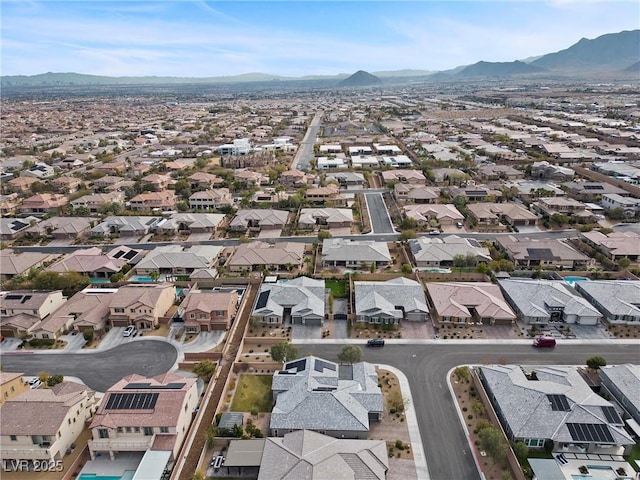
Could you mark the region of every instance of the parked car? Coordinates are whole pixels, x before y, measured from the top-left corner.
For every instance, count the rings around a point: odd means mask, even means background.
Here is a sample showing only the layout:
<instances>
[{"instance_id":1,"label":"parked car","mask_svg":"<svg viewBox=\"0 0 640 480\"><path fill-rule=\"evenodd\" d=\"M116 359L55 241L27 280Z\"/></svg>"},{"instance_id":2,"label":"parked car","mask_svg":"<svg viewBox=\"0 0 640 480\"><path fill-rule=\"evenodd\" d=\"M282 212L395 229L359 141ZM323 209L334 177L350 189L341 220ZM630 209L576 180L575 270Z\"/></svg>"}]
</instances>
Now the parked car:
<instances>
[{"instance_id":1,"label":"parked car","mask_svg":"<svg viewBox=\"0 0 640 480\"><path fill-rule=\"evenodd\" d=\"M29 386L30 389L38 389L42 384L42 382L38 377L34 377L27 382Z\"/></svg>"},{"instance_id":2,"label":"parked car","mask_svg":"<svg viewBox=\"0 0 640 480\"><path fill-rule=\"evenodd\" d=\"M374 339L369 339L367 342L367 347L383 347L385 343L384 339L381 339L378 338Z\"/></svg>"},{"instance_id":3,"label":"parked car","mask_svg":"<svg viewBox=\"0 0 640 480\"><path fill-rule=\"evenodd\" d=\"M123 336L125 337L129 337L133 335L136 331L136 330L135 326L131 325L129 326L127 326L123 332Z\"/></svg>"},{"instance_id":4,"label":"parked car","mask_svg":"<svg viewBox=\"0 0 640 480\"><path fill-rule=\"evenodd\" d=\"M543 348L552 348L556 346L556 339L552 337L546 337L542 336L544 337L539 337L534 339L533 341L533 345L534 347Z\"/></svg>"},{"instance_id":5,"label":"parked car","mask_svg":"<svg viewBox=\"0 0 640 480\"><path fill-rule=\"evenodd\" d=\"M430 235L440 235L440 231L438 230L432 230L427 234Z\"/></svg>"}]
</instances>

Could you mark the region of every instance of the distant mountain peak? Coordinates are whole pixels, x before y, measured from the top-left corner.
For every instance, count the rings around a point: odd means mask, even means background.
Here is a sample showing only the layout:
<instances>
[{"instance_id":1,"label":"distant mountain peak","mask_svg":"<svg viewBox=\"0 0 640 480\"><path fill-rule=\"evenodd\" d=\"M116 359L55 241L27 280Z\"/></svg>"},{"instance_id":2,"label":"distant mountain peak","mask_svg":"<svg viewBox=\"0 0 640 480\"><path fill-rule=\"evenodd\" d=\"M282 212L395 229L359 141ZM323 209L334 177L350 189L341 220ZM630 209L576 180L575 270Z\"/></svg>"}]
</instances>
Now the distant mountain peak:
<instances>
[{"instance_id":1,"label":"distant mountain peak","mask_svg":"<svg viewBox=\"0 0 640 480\"><path fill-rule=\"evenodd\" d=\"M359 87L377 85L383 83L378 77L367 72L362 70L359 70L347 78L341 81L339 84L340 87Z\"/></svg>"}]
</instances>

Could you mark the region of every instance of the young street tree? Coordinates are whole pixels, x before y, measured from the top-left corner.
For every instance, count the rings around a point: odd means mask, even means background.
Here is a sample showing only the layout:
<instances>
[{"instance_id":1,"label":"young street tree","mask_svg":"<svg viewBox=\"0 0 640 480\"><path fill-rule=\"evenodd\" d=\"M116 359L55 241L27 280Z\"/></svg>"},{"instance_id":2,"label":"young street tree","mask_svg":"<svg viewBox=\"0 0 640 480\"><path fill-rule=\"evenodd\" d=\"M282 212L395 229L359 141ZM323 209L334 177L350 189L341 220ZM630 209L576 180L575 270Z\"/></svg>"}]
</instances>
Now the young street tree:
<instances>
[{"instance_id":1,"label":"young street tree","mask_svg":"<svg viewBox=\"0 0 640 480\"><path fill-rule=\"evenodd\" d=\"M597 370L601 367L608 365L606 361L603 357L599 356L594 356L592 357L591 357L586 360L586 364L589 368L593 370Z\"/></svg>"},{"instance_id":2,"label":"young street tree","mask_svg":"<svg viewBox=\"0 0 640 480\"><path fill-rule=\"evenodd\" d=\"M338 359L341 363L348 364L352 364L360 362L362 357L362 349L355 345L345 345L342 349L338 355Z\"/></svg>"},{"instance_id":3,"label":"young street tree","mask_svg":"<svg viewBox=\"0 0 640 480\"><path fill-rule=\"evenodd\" d=\"M287 342L281 342L276 344L271 347L270 352L272 359L276 362L281 362L285 363L295 359L299 356L297 347Z\"/></svg>"}]
</instances>

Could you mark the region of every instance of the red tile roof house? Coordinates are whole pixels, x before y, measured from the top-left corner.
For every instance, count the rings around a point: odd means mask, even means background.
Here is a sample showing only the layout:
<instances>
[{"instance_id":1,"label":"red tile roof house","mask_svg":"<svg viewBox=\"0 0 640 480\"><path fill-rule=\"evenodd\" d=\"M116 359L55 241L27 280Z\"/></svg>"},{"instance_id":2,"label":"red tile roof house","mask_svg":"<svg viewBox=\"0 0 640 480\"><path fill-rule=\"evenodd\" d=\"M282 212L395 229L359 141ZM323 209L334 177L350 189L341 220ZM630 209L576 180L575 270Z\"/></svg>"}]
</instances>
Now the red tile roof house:
<instances>
[{"instance_id":1,"label":"red tile roof house","mask_svg":"<svg viewBox=\"0 0 640 480\"><path fill-rule=\"evenodd\" d=\"M19 211L23 213L53 213L57 212L59 208L68 204L68 198L63 195L44 193L35 195L24 200L22 205L20 206Z\"/></svg>"},{"instance_id":2,"label":"red tile roof house","mask_svg":"<svg viewBox=\"0 0 640 480\"><path fill-rule=\"evenodd\" d=\"M238 302L238 295L237 291L227 292L212 292L190 291L185 298L179 308L179 312L182 312L182 316L186 332L191 333L199 333L202 331L225 330L229 328L236 313Z\"/></svg>"},{"instance_id":3,"label":"red tile roof house","mask_svg":"<svg viewBox=\"0 0 640 480\"><path fill-rule=\"evenodd\" d=\"M149 192L140 194L132 198L130 202L130 209L133 211L153 211L151 210L171 211L176 209L176 198L174 192L170 191L164 191L160 192Z\"/></svg>"},{"instance_id":4,"label":"red tile roof house","mask_svg":"<svg viewBox=\"0 0 640 480\"><path fill-rule=\"evenodd\" d=\"M109 321L113 327L121 327L133 325L138 329L152 328L159 324L160 320L174 303L176 296L175 286L171 284L159 284L154 286L140 285L126 285L119 288L112 298L109 306L110 310Z\"/></svg>"},{"instance_id":5,"label":"red tile roof house","mask_svg":"<svg viewBox=\"0 0 640 480\"><path fill-rule=\"evenodd\" d=\"M125 377L107 390L103 399L90 426L92 437L88 443L90 456L94 460L98 453L108 455L113 461L120 452L159 450L170 452L169 461L174 461L188 432L191 419L199 401L196 379L183 377L173 373L168 373L149 378L134 374Z\"/></svg>"},{"instance_id":6,"label":"red tile roof house","mask_svg":"<svg viewBox=\"0 0 640 480\"><path fill-rule=\"evenodd\" d=\"M207 190L211 188L217 187L221 187L224 183L224 179L221 178L215 175L204 172L198 172L193 174L187 178L189 182L192 191L201 190Z\"/></svg>"}]
</instances>

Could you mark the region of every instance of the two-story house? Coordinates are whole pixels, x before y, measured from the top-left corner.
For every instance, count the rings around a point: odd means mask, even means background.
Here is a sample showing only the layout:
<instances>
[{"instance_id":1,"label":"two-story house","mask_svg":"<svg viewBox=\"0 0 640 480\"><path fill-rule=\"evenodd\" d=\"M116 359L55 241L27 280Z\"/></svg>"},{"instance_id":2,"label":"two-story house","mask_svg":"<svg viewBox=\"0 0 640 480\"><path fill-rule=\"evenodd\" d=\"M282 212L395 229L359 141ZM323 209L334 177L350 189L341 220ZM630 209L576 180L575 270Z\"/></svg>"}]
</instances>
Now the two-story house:
<instances>
[{"instance_id":1,"label":"two-story house","mask_svg":"<svg viewBox=\"0 0 640 480\"><path fill-rule=\"evenodd\" d=\"M179 312L182 312L182 317L184 321L185 329L188 333L199 333L203 331L222 330L229 328L235 316L238 304L238 292L234 290L230 292L205 292L196 290L192 290L186 296L179 308Z\"/></svg>"},{"instance_id":2,"label":"two-story house","mask_svg":"<svg viewBox=\"0 0 640 480\"><path fill-rule=\"evenodd\" d=\"M175 300L176 294L175 285L169 284L148 285L127 285L120 287L111 299L109 306L109 320L112 326L121 327L135 325L137 329L151 328L158 324L161 317L165 315Z\"/></svg>"},{"instance_id":3,"label":"two-story house","mask_svg":"<svg viewBox=\"0 0 640 480\"><path fill-rule=\"evenodd\" d=\"M92 437L88 443L90 455L93 460L99 454L108 454L113 461L119 452L144 452L151 450L170 452L169 459L174 461L188 431L191 420L199 401L196 378L186 378L170 372L149 378L136 374L128 375L108 389L90 426Z\"/></svg>"}]
</instances>

